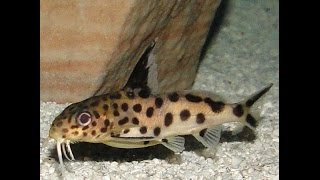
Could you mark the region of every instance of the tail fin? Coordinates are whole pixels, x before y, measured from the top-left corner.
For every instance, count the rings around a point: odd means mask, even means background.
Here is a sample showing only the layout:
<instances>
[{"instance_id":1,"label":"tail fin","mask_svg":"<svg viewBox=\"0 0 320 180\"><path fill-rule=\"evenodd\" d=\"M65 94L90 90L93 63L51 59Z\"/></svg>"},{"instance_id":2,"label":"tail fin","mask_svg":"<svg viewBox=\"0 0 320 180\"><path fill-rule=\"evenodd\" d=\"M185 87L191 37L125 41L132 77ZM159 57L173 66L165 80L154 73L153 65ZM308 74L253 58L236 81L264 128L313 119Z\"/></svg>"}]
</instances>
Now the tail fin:
<instances>
[{"instance_id":1,"label":"tail fin","mask_svg":"<svg viewBox=\"0 0 320 180\"><path fill-rule=\"evenodd\" d=\"M270 84L253 94L251 96L240 103L241 104L243 108L248 110L248 112L247 116L243 119L242 123L249 127L249 128L254 130L257 127L258 123L257 118L256 118L251 114L250 109L255 102L262 97L265 93L269 91L269 90L273 85L273 83L270 83Z\"/></svg>"}]
</instances>

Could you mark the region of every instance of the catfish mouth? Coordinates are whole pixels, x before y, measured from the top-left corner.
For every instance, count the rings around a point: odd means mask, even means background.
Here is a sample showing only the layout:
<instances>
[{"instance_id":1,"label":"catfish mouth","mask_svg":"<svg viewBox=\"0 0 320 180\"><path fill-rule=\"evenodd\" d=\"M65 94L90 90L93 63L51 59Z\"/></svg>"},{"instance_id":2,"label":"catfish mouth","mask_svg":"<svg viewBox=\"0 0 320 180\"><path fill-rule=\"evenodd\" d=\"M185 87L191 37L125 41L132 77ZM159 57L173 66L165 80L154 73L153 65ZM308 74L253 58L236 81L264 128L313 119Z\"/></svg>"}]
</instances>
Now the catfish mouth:
<instances>
[{"instance_id":1,"label":"catfish mouth","mask_svg":"<svg viewBox=\"0 0 320 180\"><path fill-rule=\"evenodd\" d=\"M60 165L62 169L64 168L63 159L62 155L63 156L64 154L64 156L67 160L71 161L75 160L73 155L72 150L70 146L70 140L60 139L61 140L57 140L56 149L57 147L57 152L59 160ZM62 154L63 152L63 155Z\"/></svg>"}]
</instances>

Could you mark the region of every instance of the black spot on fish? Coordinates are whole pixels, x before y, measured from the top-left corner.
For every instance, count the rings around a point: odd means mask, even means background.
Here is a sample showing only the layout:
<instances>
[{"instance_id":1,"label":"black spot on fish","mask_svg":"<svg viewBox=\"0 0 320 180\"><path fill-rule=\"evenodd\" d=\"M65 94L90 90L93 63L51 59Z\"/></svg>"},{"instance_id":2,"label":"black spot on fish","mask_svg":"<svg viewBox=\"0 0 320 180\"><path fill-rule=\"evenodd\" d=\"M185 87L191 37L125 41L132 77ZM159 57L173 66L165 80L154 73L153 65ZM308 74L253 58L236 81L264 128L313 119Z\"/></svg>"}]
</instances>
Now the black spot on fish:
<instances>
[{"instance_id":1,"label":"black spot on fish","mask_svg":"<svg viewBox=\"0 0 320 180\"><path fill-rule=\"evenodd\" d=\"M144 145L146 145L150 143L150 141L144 141Z\"/></svg>"},{"instance_id":2,"label":"black spot on fish","mask_svg":"<svg viewBox=\"0 0 320 180\"><path fill-rule=\"evenodd\" d=\"M191 102L198 103L202 101L202 98L201 97L190 94L186 94L185 97L189 102Z\"/></svg>"},{"instance_id":3,"label":"black spot on fish","mask_svg":"<svg viewBox=\"0 0 320 180\"><path fill-rule=\"evenodd\" d=\"M166 139L162 139L162 143L163 142L167 143L169 141Z\"/></svg>"},{"instance_id":4,"label":"black spot on fish","mask_svg":"<svg viewBox=\"0 0 320 180\"><path fill-rule=\"evenodd\" d=\"M93 111L93 113L96 119L100 118L100 114L96 111Z\"/></svg>"},{"instance_id":5,"label":"black spot on fish","mask_svg":"<svg viewBox=\"0 0 320 180\"><path fill-rule=\"evenodd\" d=\"M139 121L138 118L134 117L133 116L132 122L133 124L138 125L139 125Z\"/></svg>"},{"instance_id":6,"label":"black spot on fish","mask_svg":"<svg viewBox=\"0 0 320 180\"><path fill-rule=\"evenodd\" d=\"M196 117L196 121L199 125L200 124L204 123L205 119L205 117L203 113L199 113L199 115L198 113Z\"/></svg>"},{"instance_id":7,"label":"black spot on fish","mask_svg":"<svg viewBox=\"0 0 320 180\"><path fill-rule=\"evenodd\" d=\"M140 132L141 134L145 134L147 131L147 130L146 126L144 126L140 128Z\"/></svg>"},{"instance_id":8,"label":"black spot on fish","mask_svg":"<svg viewBox=\"0 0 320 180\"><path fill-rule=\"evenodd\" d=\"M106 104L105 105L104 103L103 108L106 112L109 108L110 107Z\"/></svg>"},{"instance_id":9,"label":"black spot on fish","mask_svg":"<svg viewBox=\"0 0 320 180\"><path fill-rule=\"evenodd\" d=\"M119 116L120 115L119 111L115 110L113 113L114 116Z\"/></svg>"},{"instance_id":10,"label":"black spot on fish","mask_svg":"<svg viewBox=\"0 0 320 180\"><path fill-rule=\"evenodd\" d=\"M118 121L119 126L120 125L123 125L129 122L129 121L128 117L124 117L124 118Z\"/></svg>"},{"instance_id":11,"label":"black spot on fish","mask_svg":"<svg viewBox=\"0 0 320 180\"><path fill-rule=\"evenodd\" d=\"M125 129L124 132L124 134L127 134L130 130L129 129Z\"/></svg>"},{"instance_id":12,"label":"black spot on fish","mask_svg":"<svg viewBox=\"0 0 320 180\"><path fill-rule=\"evenodd\" d=\"M182 110L180 113L180 119L183 121L187 120L191 115L189 110L185 109L186 110Z\"/></svg>"},{"instance_id":13,"label":"black spot on fish","mask_svg":"<svg viewBox=\"0 0 320 180\"><path fill-rule=\"evenodd\" d=\"M173 116L172 113L167 113L165 116L165 120L164 123L166 127L167 125L167 127L171 125L173 120Z\"/></svg>"},{"instance_id":14,"label":"black spot on fish","mask_svg":"<svg viewBox=\"0 0 320 180\"><path fill-rule=\"evenodd\" d=\"M110 123L109 119L105 119L104 122L105 127L107 127L111 124Z\"/></svg>"},{"instance_id":15,"label":"black spot on fish","mask_svg":"<svg viewBox=\"0 0 320 180\"><path fill-rule=\"evenodd\" d=\"M71 129L75 129L80 127L77 125L73 125L72 124Z\"/></svg>"},{"instance_id":16,"label":"black spot on fish","mask_svg":"<svg viewBox=\"0 0 320 180\"><path fill-rule=\"evenodd\" d=\"M219 101L216 102L209 98L205 98L204 102L205 100L205 104L206 103L210 106L212 111L216 113L217 113L221 112L224 108L225 104L223 102Z\"/></svg>"},{"instance_id":17,"label":"black spot on fish","mask_svg":"<svg viewBox=\"0 0 320 180\"><path fill-rule=\"evenodd\" d=\"M81 129L84 130L85 130L89 128L88 124L87 126L85 126Z\"/></svg>"},{"instance_id":18,"label":"black spot on fish","mask_svg":"<svg viewBox=\"0 0 320 180\"><path fill-rule=\"evenodd\" d=\"M161 131L160 127L156 127L154 130L154 135L157 136L159 135Z\"/></svg>"},{"instance_id":19,"label":"black spot on fish","mask_svg":"<svg viewBox=\"0 0 320 180\"><path fill-rule=\"evenodd\" d=\"M97 125L96 121L93 121L92 124L92 126L96 126Z\"/></svg>"},{"instance_id":20,"label":"black spot on fish","mask_svg":"<svg viewBox=\"0 0 320 180\"><path fill-rule=\"evenodd\" d=\"M107 128L103 127L105 128L101 128L100 131L100 132L104 133L107 132Z\"/></svg>"},{"instance_id":21,"label":"black spot on fish","mask_svg":"<svg viewBox=\"0 0 320 180\"><path fill-rule=\"evenodd\" d=\"M207 128L202 130L199 132L199 134L202 138L205 134L207 130Z\"/></svg>"},{"instance_id":22,"label":"black spot on fish","mask_svg":"<svg viewBox=\"0 0 320 180\"><path fill-rule=\"evenodd\" d=\"M163 103L163 99L159 97L158 96L155 100L155 105L157 108L161 108L161 107Z\"/></svg>"},{"instance_id":23,"label":"black spot on fish","mask_svg":"<svg viewBox=\"0 0 320 180\"><path fill-rule=\"evenodd\" d=\"M153 114L154 108L153 107L149 107L146 112L146 116L149 118L151 118Z\"/></svg>"},{"instance_id":24,"label":"black spot on fish","mask_svg":"<svg viewBox=\"0 0 320 180\"><path fill-rule=\"evenodd\" d=\"M121 109L126 112L128 109L128 104L126 103L124 103L121 105Z\"/></svg>"},{"instance_id":25,"label":"black spot on fish","mask_svg":"<svg viewBox=\"0 0 320 180\"><path fill-rule=\"evenodd\" d=\"M241 104L238 104L237 106L233 108L233 114L238 117L241 117L244 113L244 112L243 108Z\"/></svg>"},{"instance_id":26,"label":"black spot on fish","mask_svg":"<svg viewBox=\"0 0 320 180\"><path fill-rule=\"evenodd\" d=\"M141 104L136 104L133 106L133 110L138 113L141 112L142 108Z\"/></svg>"},{"instance_id":27,"label":"black spot on fish","mask_svg":"<svg viewBox=\"0 0 320 180\"><path fill-rule=\"evenodd\" d=\"M113 103L113 105L114 109L118 109L118 104L117 103Z\"/></svg>"},{"instance_id":28,"label":"black spot on fish","mask_svg":"<svg viewBox=\"0 0 320 180\"><path fill-rule=\"evenodd\" d=\"M83 132L83 136L87 136L87 132Z\"/></svg>"},{"instance_id":29,"label":"black spot on fish","mask_svg":"<svg viewBox=\"0 0 320 180\"><path fill-rule=\"evenodd\" d=\"M179 99L179 95L175 92L168 94L168 99L172 102L177 102Z\"/></svg>"},{"instance_id":30,"label":"black spot on fish","mask_svg":"<svg viewBox=\"0 0 320 180\"><path fill-rule=\"evenodd\" d=\"M96 131L94 130L93 129L91 133L94 137L96 135Z\"/></svg>"}]
</instances>

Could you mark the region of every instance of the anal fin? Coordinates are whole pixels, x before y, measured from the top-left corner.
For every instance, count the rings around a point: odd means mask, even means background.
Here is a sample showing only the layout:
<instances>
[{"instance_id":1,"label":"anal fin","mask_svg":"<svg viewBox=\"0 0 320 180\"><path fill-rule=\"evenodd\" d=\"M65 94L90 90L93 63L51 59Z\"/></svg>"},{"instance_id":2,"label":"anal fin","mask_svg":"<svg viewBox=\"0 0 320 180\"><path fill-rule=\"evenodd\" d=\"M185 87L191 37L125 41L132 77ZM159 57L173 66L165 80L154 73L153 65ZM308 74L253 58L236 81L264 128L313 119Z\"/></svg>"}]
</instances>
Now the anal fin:
<instances>
[{"instance_id":1,"label":"anal fin","mask_svg":"<svg viewBox=\"0 0 320 180\"><path fill-rule=\"evenodd\" d=\"M194 137L206 147L208 148L212 148L216 146L219 142L220 139L222 126L220 125L219 125L212 128L206 129L201 130L199 133L193 134Z\"/></svg>"},{"instance_id":2,"label":"anal fin","mask_svg":"<svg viewBox=\"0 0 320 180\"><path fill-rule=\"evenodd\" d=\"M176 153L182 152L185 148L184 146L185 142L185 139L183 137L177 136L172 136L174 137L170 137L163 139L162 140L162 145L163 145L169 149L175 152Z\"/></svg>"}]
</instances>

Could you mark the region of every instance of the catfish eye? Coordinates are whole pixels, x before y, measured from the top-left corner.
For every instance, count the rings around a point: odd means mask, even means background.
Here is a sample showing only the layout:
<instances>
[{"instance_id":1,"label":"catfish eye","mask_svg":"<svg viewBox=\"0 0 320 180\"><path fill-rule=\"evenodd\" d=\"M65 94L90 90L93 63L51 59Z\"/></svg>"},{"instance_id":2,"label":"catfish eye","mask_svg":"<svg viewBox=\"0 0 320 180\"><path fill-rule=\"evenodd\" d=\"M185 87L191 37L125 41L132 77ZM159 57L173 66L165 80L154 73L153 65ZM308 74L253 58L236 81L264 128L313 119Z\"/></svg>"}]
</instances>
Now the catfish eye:
<instances>
[{"instance_id":1,"label":"catfish eye","mask_svg":"<svg viewBox=\"0 0 320 180\"><path fill-rule=\"evenodd\" d=\"M83 112L79 114L76 119L79 125L80 124L82 126L87 126L91 121L92 120L91 115L89 112Z\"/></svg>"}]
</instances>

